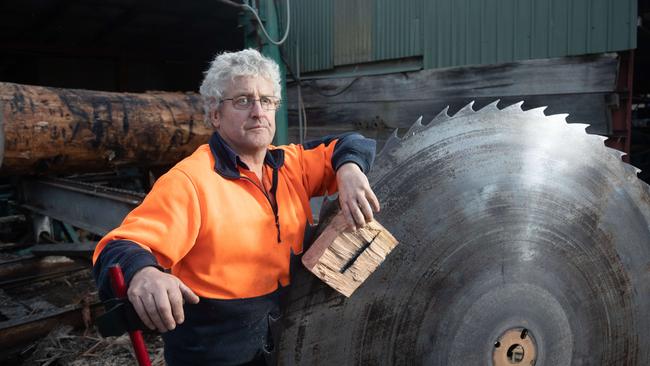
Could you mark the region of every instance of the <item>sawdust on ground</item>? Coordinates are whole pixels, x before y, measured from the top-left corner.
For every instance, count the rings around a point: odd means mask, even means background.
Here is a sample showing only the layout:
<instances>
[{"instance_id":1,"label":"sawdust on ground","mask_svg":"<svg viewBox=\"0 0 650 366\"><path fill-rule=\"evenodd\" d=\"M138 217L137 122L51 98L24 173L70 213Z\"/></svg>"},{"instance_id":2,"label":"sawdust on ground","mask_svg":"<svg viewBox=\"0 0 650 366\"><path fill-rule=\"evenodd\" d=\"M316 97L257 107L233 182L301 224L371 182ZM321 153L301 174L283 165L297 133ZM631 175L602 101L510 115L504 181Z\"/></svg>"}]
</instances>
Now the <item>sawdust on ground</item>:
<instances>
[{"instance_id":1,"label":"sawdust on ground","mask_svg":"<svg viewBox=\"0 0 650 366\"><path fill-rule=\"evenodd\" d=\"M74 330L69 326L62 326L51 331L48 335L32 345L32 353L21 365L28 366L114 366L133 365L137 364L128 334L118 337L101 337L94 328L87 330ZM158 334L145 333L145 340L153 366L161 366L165 365L164 361L162 340Z\"/></svg>"}]
</instances>

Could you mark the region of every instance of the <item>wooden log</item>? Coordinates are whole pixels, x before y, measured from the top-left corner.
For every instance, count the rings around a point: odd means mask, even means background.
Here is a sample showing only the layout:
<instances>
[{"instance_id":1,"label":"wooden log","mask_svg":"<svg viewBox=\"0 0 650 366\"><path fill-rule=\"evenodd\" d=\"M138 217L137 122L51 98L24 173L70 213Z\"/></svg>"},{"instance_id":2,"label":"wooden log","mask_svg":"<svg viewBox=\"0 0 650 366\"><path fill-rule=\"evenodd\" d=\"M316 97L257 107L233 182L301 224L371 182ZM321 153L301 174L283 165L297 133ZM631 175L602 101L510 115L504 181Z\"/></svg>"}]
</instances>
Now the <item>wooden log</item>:
<instances>
[{"instance_id":1,"label":"wooden log","mask_svg":"<svg viewBox=\"0 0 650 366\"><path fill-rule=\"evenodd\" d=\"M316 240L303 256L302 261L306 268L327 284L342 294L348 297L365 281L384 260L397 244L397 240L380 224L373 220L361 229L355 230L348 229L343 213L339 212L329 223Z\"/></svg>"},{"instance_id":2,"label":"wooden log","mask_svg":"<svg viewBox=\"0 0 650 366\"><path fill-rule=\"evenodd\" d=\"M0 142L5 145L2 149L0 175L86 172L108 170L125 166L169 166L193 152L199 145L207 142L212 131L204 122L201 97L194 93L149 92L141 94L131 93L117 93L32 86L0 82Z\"/></svg>"}]
</instances>

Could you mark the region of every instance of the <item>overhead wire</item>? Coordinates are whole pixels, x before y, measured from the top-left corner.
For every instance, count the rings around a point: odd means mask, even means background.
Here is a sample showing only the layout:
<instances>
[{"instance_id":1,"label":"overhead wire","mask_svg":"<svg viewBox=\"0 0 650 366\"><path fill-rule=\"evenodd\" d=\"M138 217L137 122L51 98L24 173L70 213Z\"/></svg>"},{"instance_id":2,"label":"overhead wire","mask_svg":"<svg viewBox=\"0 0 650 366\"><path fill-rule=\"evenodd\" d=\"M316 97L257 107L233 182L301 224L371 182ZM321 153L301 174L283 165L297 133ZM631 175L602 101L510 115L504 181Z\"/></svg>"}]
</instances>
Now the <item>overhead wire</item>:
<instances>
[{"instance_id":1,"label":"overhead wire","mask_svg":"<svg viewBox=\"0 0 650 366\"><path fill-rule=\"evenodd\" d=\"M273 40L267 31L263 23L258 14L257 10L251 6L247 3L238 3L234 1L230 0L217 0L217 1L225 4L231 6L241 9L245 9L251 12L255 17L262 31L269 42L275 45L279 45L283 44L286 40L288 36L290 28L290 1L286 0L287 16L287 26L283 37L278 41Z\"/></svg>"},{"instance_id":2,"label":"overhead wire","mask_svg":"<svg viewBox=\"0 0 650 366\"><path fill-rule=\"evenodd\" d=\"M299 54L298 41L296 41L296 55L297 75L295 75L289 66L289 63L281 56L283 61L289 70L293 77L298 83L298 102L299 136L299 142L303 143L306 138L307 132L307 117L306 110L302 96L301 87L302 83L300 77ZM275 45L282 45L288 37L290 29L291 20L290 13L290 1L286 0L287 16L287 23L284 35L279 41L273 40L269 34L259 16L257 11L246 2L241 4L231 0L218 0L218 1L231 6L250 11L255 17L263 33L269 42ZM316 84L315 90L320 94L326 96L330 96L321 92ZM335 96L344 92L355 80L354 80ZM279 18L279 13L276 5L276 13ZM277 23L281 23L280 18Z\"/></svg>"},{"instance_id":3,"label":"overhead wire","mask_svg":"<svg viewBox=\"0 0 650 366\"><path fill-rule=\"evenodd\" d=\"M267 31L263 24L263 23L255 9L246 3L242 4L243 8L249 10L255 17L262 31L269 42L275 45L279 45L283 44L286 40L289 34L290 26L290 1L286 0L287 16L287 24L284 36L278 41L273 40Z\"/></svg>"},{"instance_id":4,"label":"overhead wire","mask_svg":"<svg viewBox=\"0 0 650 366\"><path fill-rule=\"evenodd\" d=\"M341 89L331 94L322 92L316 81L317 80L311 80L308 85L309 86L315 91L319 94L326 97L334 97L342 94L348 90L358 79L359 81L359 77L355 77L353 80Z\"/></svg>"}]
</instances>

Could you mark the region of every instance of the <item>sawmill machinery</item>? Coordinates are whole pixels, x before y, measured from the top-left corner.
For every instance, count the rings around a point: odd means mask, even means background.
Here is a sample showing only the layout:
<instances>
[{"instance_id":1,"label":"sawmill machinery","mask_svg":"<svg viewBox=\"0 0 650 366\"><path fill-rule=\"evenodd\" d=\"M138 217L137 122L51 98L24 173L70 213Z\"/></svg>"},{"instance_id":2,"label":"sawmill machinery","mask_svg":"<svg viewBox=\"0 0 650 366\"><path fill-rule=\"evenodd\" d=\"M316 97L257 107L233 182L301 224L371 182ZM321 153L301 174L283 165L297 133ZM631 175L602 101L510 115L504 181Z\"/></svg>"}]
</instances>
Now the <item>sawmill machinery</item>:
<instances>
[{"instance_id":1,"label":"sawmill machinery","mask_svg":"<svg viewBox=\"0 0 650 366\"><path fill-rule=\"evenodd\" d=\"M370 180L383 208L377 218L401 243L351 297L347 299L298 266L286 309L279 355L281 364L324 364L541 365L650 365L650 231L650 197L647 185L637 178L637 169L620 161L622 153L603 146L604 138L584 133L585 125L566 124L566 115L545 116L543 109L522 110L520 103L499 110L496 102L474 112L471 104L449 117L446 110L424 126L419 119L403 136L392 135L378 156ZM0 113L4 160L1 172L5 175L19 175L25 172L53 175L171 164L206 140L211 130L203 124L201 104L196 95L176 93L130 95L22 86L0 83ZM23 178L19 183L22 208L32 212L34 223L47 216L100 236L112 228L143 198L142 193L93 183L105 175L76 175L72 178Z\"/></svg>"},{"instance_id":2,"label":"sawmill machinery","mask_svg":"<svg viewBox=\"0 0 650 366\"><path fill-rule=\"evenodd\" d=\"M36 241L40 240L40 233L58 237L65 242L80 242L76 228L95 235L103 235L119 224L127 213L139 204L155 177L208 141L213 129L204 122L203 100L195 93L150 92L146 93L118 93L33 86L0 82L0 176L8 188L0 192L1 197L11 197L10 201L0 200L0 211L4 216L19 217L21 212L29 212ZM156 172L149 180L147 172ZM62 231L62 235L53 235L54 231Z\"/></svg>"},{"instance_id":3,"label":"sawmill machinery","mask_svg":"<svg viewBox=\"0 0 650 366\"><path fill-rule=\"evenodd\" d=\"M345 298L305 271L297 272L285 313L285 327L279 347L279 364L292 365L646 365L650 363L650 188L637 178L637 169L620 161L623 153L603 146L604 137L585 134L586 125L566 124L566 115L545 115L542 108L523 111L520 103L499 110L495 102L475 112L471 103L450 117L445 110L424 126L419 119L403 136L393 135L383 148L369 177L383 208L377 218L401 243L351 298Z\"/></svg>"}]
</instances>

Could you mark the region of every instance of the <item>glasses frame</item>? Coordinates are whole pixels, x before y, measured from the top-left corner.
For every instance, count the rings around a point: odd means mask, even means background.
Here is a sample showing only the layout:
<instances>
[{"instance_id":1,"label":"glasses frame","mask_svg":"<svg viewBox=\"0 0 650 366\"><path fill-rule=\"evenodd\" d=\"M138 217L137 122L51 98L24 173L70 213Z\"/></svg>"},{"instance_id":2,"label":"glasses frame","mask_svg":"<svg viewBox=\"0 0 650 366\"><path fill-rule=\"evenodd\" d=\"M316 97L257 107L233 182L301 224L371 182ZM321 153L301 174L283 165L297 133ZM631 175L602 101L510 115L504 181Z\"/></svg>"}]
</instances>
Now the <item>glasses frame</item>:
<instances>
[{"instance_id":1,"label":"glasses frame","mask_svg":"<svg viewBox=\"0 0 650 366\"><path fill-rule=\"evenodd\" d=\"M241 110L249 110L253 107L256 102L259 102L263 110L268 111L276 111L280 108L281 100L278 98L270 96L260 96L260 98L256 99L250 96L245 95L241 95L236 97L220 99L219 103L226 101L230 101L234 109ZM250 101L248 106L244 106L236 102L237 100L243 98L250 100ZM272 102L270 106L265 107L265 106L262 102L262 98L268 98Z\"/></svg>"}]
</instances>

